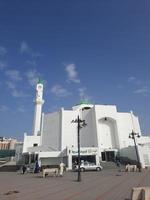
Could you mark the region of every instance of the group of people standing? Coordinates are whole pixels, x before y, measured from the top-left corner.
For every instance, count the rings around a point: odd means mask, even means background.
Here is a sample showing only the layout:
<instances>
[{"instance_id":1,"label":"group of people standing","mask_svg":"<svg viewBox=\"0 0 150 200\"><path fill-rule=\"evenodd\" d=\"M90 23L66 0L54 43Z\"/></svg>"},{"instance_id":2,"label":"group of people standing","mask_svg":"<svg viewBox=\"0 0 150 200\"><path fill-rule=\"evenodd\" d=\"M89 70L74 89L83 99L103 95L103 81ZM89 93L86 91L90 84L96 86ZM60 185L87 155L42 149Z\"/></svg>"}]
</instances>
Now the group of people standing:
<instances>
[{"instance_id":1,"label":"group of people standing","mask_svg":"<svg viewBox=\"0 0 150 200\"><path fill-rule=\"evenodd\" d=\"M34 166L33 173L39 173L40 171L40 165L39 167L38 161L36 161ZM25 172L30 172L30 167L25 165L23 165L22 168L22 174L25 174Z\"/></svg>"},{"instance_id":2,"label":"group of people standing","mask_svg":"<svg viewBox=\"0 0 150 200\"><path fill-rule=\"evenodd\" d=\"M59 175L62 176L63 176L65 164L62 162L60 162L59 167ZM40 167L38 161L36 161L35 164L34 168L33 173L39 173L40 171ZM27 166L23 165L22 168L22 174L25 174L25 172L30 172L30 170L29 166Z\"/></svg>"}]
</instances>

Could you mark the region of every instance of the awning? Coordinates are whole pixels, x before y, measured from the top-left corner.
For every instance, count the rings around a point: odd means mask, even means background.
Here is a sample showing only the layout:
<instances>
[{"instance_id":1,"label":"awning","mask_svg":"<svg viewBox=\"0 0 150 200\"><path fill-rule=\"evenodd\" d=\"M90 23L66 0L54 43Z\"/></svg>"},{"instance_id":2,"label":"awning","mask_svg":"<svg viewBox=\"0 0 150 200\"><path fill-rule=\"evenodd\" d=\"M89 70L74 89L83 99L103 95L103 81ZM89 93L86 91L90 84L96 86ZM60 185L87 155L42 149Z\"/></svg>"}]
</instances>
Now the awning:
<instances>
[{"instance_id":1,"label":"awning","mask_svg":"<svg viewBox=\"0 0 150 200\"><path fill-rule=\"evenodd\" d=\"M28 149L27 149L29 153L33 153L44 152L48 152L51 151L49 152L53 151L51 152L59 151L53 148L54 147L44 146L36 146L34 147L28 147Z\"/></svg>"}]
</instances>

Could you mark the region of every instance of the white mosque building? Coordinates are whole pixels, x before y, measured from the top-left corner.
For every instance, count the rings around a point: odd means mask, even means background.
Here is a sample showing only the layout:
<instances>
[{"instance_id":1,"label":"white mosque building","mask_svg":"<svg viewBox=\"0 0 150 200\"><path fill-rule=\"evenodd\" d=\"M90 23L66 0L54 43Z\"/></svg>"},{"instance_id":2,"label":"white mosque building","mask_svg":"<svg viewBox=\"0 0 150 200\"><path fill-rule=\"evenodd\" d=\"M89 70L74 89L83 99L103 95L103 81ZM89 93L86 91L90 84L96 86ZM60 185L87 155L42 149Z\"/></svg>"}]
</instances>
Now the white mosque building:
<instances>
[{"instance_id":1,"label":"white mosque building","mask_svg":"<svg viewBox=\"0 0 150 200\"><path fill-rule=\"evenodd\" d=\"M143 168L149 166L150 166L150 137L142 136L138 117L133 114L133 112L118 112L116 105L94 105L84 102L72 107L69 111L62 108L58 112L44 114L42 111L42 106L44 102L43 97L43 84L39 81L36 88L35 110L33 128L33 134L31 135L24 134L23 153L26 159L26 163L34 162L36 158L41 165L58 165L62 159L68 169L72 169L73 164L77 159L78 152L77 135L77 124L71 122L78 117L86 122L87 126L80 129L80 144L81 148L80 150L81 160L85 161L94 162L98 164L99 162L114 161L117 156L134 161L137 161L137 155ZM133 132L135 135L135 143L133 138L129 138L129 134ZM135 144L137 148L137 154L135 150Z\"/></svg>"}]
</instances>

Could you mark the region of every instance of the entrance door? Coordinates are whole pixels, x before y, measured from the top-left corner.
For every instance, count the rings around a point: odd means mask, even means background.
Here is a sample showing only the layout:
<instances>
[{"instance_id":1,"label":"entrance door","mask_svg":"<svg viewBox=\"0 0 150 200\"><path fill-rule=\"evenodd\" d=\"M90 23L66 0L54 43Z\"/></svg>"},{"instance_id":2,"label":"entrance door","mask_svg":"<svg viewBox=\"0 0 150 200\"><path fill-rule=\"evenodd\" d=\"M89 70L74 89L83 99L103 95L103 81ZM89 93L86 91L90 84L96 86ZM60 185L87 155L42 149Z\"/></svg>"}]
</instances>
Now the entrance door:
<instances>
[{"instance_id":1,"label":"entrance door","mask_svg":"<svg viewBox=\"0 0 150 200\"><path fill-rule=\"evenodd\" d=\"M106 152L101 152L102 161L106 161Z\"/></svg>"},{"instance_id":2,"label":"entrance door","mask_svg":"<svg viewBox=\"0 0 150 200\"><path fill-rule=\"evenodd\" d=\"M115 160L115 152L113 151L105 151L101 153L102 157L102 161L109 161L107 162L112 161L114 162Z\"/></svg>"},{"instance_id":3,"label":"entrance door","mask_svg":"<svg viewBox=\"0 0 150 200\"><path fill-rule=\"evenodd\" d=\"M114 151L110 151L106 152L107 161L115 161L115 156Z\"/></svg>"}]
</instances>

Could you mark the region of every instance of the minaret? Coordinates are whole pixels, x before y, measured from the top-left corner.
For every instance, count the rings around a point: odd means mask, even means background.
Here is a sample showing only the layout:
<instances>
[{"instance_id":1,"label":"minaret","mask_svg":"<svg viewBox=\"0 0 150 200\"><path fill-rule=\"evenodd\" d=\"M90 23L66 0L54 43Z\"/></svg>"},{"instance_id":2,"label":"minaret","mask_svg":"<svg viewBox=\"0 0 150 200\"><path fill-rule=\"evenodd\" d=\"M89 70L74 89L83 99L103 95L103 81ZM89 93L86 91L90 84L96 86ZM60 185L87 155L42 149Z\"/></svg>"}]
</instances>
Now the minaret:
<instances>
[{"instance_id":1,"label":"minaret","mask_svg":"<svg viewBox=\"0 0 150 200\"><path fill-rule=\"evenodd\" d=\"M34 120L33 123L33 135L36 136L40 134L41 124L41 118L42 110L42 106L44 102L43 97L43 84L41 80L39 78L39 80L36 86L36 98L34 102L35 104Z\"/></svg>"}]
</instances>

